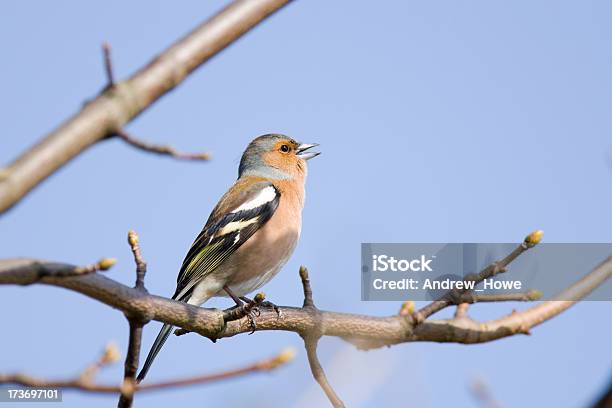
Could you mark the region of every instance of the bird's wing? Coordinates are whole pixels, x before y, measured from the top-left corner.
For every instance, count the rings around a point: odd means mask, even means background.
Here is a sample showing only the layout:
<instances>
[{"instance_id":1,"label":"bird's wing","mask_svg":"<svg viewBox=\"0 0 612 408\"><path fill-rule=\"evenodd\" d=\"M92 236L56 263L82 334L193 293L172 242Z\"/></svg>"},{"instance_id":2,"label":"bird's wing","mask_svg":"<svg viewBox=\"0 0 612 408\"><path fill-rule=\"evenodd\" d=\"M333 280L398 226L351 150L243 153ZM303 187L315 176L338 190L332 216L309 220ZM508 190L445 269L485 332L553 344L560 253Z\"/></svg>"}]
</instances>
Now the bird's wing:
<instances>
[{"instance_id":1,"label":"bird's wing","mask_svg":"<svg viewBox=\"0 0 612 408\"><path fill-rule=\"evenodd\" d=\"M240 194L234 194L231 189L222 198L211 214L205 226L192 245L183 262L177 281L177 287L173 299L185 301L190 297L195 286L205 277L213 271L220 265L270 219L278 207L280 199L280 193L271 182L257 182L243 189ZM233 188L240 188L238 184Z\"/></svg>"}]
</instances>

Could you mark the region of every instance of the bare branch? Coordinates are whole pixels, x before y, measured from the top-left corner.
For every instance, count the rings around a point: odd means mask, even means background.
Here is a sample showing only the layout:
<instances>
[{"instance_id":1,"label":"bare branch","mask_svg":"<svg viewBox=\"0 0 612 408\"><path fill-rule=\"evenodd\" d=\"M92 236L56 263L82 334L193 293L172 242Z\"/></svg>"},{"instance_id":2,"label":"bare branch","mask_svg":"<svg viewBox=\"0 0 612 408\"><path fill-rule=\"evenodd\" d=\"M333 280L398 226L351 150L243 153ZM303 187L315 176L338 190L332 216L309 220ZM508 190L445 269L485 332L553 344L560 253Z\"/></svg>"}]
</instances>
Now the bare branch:
<instances>
[{"instance_id":1,"label":"bare branch","mask_svg":"<svg viewBox=\"0 0 612 408\"><path fill-rule=\"evenodd\" d=\"M272 357L241 368L234 369L221 372L169 381L163 382L135 385L133 390L129 390L130 386L125 384L119 385L113 385L97 384L90 380L81 376L72 379L62 380L49 380L30 376L23 374L0 374L0 384L14 384L36 388L56 388L80 390L95 393L117 393L154 391L169 388L208 383L245 375L258 372L273 370L293 360L295 353L293 349L288 349Z\"/></svg>"},{"instance_id":2,"label":"bare branch","mask_svg":"<svg viewBox=\"0 0 612 408\"><path fill-rule=\"evenodd\" d=\"M99 359L84 369L80 375L79 380L86 383L88 382L92 382L100 369L115 362L119 360L120 358L119 350L115 344L111 342L105 348Z\"/></svg>"},{"instance_id":3,"label":"bare branch","mask_svg":"<svg viewBox=\"0 0 612 408\"><path fill-rule=\"evenodd\" d=\"M462 303L458 304L454 315L455 319L458 319L466 317L469 307L469 303Z\"/></svg>"},{"instance_id":4,"label":"bare branch","mask_svg":"<svg viewBox=\"0 0 612 408\"><path fill-rule=\"evenodd\" d=\"M156 154L169 156L181 160L194 161L198 160L205 161L212 159L209 153L185 153L177 151L174 147L161 145L151 144L140 140L130 135L121 129L114 134L130 145L141 150Z\"/></svg>"},{"instance_id":5,"label":"bare branch","mask_svg":"<svg viewBox=\"0 0 612 408\"><path fill-rule=\"evenodd\" d=\"M420 322L413 317L414 302L405 302L398 316L376 317L321 311L315 307L307 268L301 267L299 272L304 294L303 308L283 307L282 313L263 310L258 312L256 327L251 314L264 300L263 294L232 312L204 309L151 295L145 291L143 282L146 265L140 253L137 235L130 230L129 241L137 266L137 286L132 289L97 274L71 276L39 275L42 261L32 260L0 260L0 284L29 284L38 282L65 287L85 294L124 311L130 322L130 346L126 360L125 379L121 389L120 407L131 407L133 393L138 390L134 380L140 347L140 339L143 322L154 319L180 327L176 334L192 331L214 340L256 330L282 330L296 332L303 338L312 374L335 407L343 407L342 402L329 383L317 356L317 343L322 336L339 336L362 350L416 341L454 342L467 344L486 342L516 334L529 334L529 329L557 315L587 295L612 275L612 256L607 259L589 274L551 300L517 313L480 324L467 316L468 302L483 301L535 299L541 295L537 292L515 295L478 295L463 291L433 303L452 302L442 304L442 308L455 302L458 306L454 319ZM504 259L491 265L476 276L467 278L477 281L501 272L507 264L527 249L536 245L541 237L541 231L528 236L520 246ZM49 264L61 269L77 268L62 264Z\"/></svg>"},{"instance_id":6,"label":"bare branch","mask_svg":"<svg viewBox=\"0 0 612 408\"><path fill-rule=\"evenodd\" d=\"M143 326L148 322L139 317L126 314L129 325L129 339L128 348L124 365L124 378L121 395L118 404L118 408L130 408L133 404L135 385L136 387L136 375L138 370L141 347ZM133 254L136 267L136 280L134 289L146 294L148 293L144 284L144 280L146 273L147 265L142 256L139 241L139 237L135 231L131 230L128 233L128 243Z\"/></svg>"},{"instance_id":7,"label":"bare branch","mask_svg":"<svg viewBox=\"0 0 612 408\"><path fill-rule=\"evenodd\" d=\"M612 256L584 277L549 301L542 302L524 311L483 323L448 320L428 320L416 326L404 316L378 317L281 306L283 318L279 319L276 311L263 309L257 319L257 330L280 330L308 334L316 328L321 330L321 335L341 337L361 348L376 348L405 342L424 341L468 343L482 343L524 332L529 328L536 326L562 312L590 293L612 275ZM25 284L40 283L63 287L76 291L129 314L174 325L212 339L218 339L251 332L251 328L245 319L225 323L222 310L200 308L153 295L144 294L99 274L91 274L74 277L38 277L39 264L45 262L28 259L0 259L0 284Z\"/></svg>"},{"instance_id":8,"label":"bare branch","mask_svg":"<svg viewBox=\"0 0 612 408\"><path fill-rule=\"evenodd\" d=\"M315 336L304 337L304 342L307 353L310 368L313 376L323 390L334 407L339 408L345 407L344 403L340 399L328 381L324 371L318 359L317 352L317 346L319 338Z\"/></svg>"},{"instance_id":9,"label":"bare branch","mask_svg":"<svg viewBox=\"0 0 612 408\"><path fill-rule=\"evenodd\" d=\"M109 43L105 42L102 46L104 66L107 80L107 88L113 87L115 84L114 73L111 54L111 47Z\"/></svg>"},{"instance_id":10,"label":"bare branch","mask_svg":"<svg viewBox=\"0 0 612 408\"><path fill-rule=\"evenodd\" d=\"M129 338L128 349L124 365L124 379L121 393L118 405L119 408L127 407L131 407L133 403L134 394L136 383L135 379L139 364L139 359L141 347L143 324L140 320L133 318L129 318Z\"/></svg>"},{"instance_id":11,"label":"bare branch","mask_svg":"<svg viewBox=\"0 0 612 408\"><path fill-rule=\"evenodd\" d=\"M130 121L164 95L176 87L193 71L276 11L289 2L289 0L236 0L164 51L125 81L115 82L113 87L106 87L101 93L34 146L19 157L1 172L0 183L0 215L12 207L37 185L87 148L99 141L118 132Z\"/></svg>"},{"instance_id":12,"label":"bare branch","mask_svg":"<svg viewBox=\"0 0 612 408\"><path fill-rule=\"evenodd\" d=\"M156 154L169 156L181 160L210 160L210 155L207 153L199 153L191 154L179 152L171 146L166 146L151 144L140 140L132 136L122 129L109 136L114 136L118 137L130 145L138 149ZM115 86L113 66L111 52L110 44L104 42L103 46L104 66L107 78L107 85L105 89Z\"/></svg>"},{"instance_id":13,"label":"bare branch","mask_svg":"<svg viewBox=\"0 0 612 408\"><path fill-rule=\"evenodd\" d=\"M38 280L48 277L56 277L60 278L65 277L69 277L85 275L94 273L98 271L106 271L115 265L117 259L111 258L104 258L94 264L83 266L78 266L61 263L48 262L44 261L34 261L28 264L28 268L32 275L33 281L28 283L33 283Z\"/></svg>"},{"instance_id":14,"label":"bare branch","mask_svg":"<svg viewBox=\"0 0 612 408\"><path fill-rule=\"evenodd\" d=\"M480 294L468 293L461 296L460 299L461 303L475 303L490 302L513 301L534 301L539 300L542 296L542 292L538 290L532 289L530 291L519 293L485 294Z\"/></svg>"},{"instance_id":15,"label":"bare branch","mask_svg":"<svg viewBox=\"0 0 612 408\"><path fill-rule=\"evenodd\" d=\"M414 313L415 305L414 301L412 301L408 300L408 301L403 302L399 312L400 317L401 316L412 317L413 313Z\"/></svg>"},{"instance_id":16,"label":"bare branch","mask_svg":"<svg viewBox=\"0 0 612 408\"><path fill-rule=\"evenodd\" d=\"M294 349L288 348L273 357L253 364L249 366L224 372L165 382L149 384L143 384L138 386L136 391L149 390L157 390L167 388L212 382L252 373L263 371L270 371L293 360L296 354Z\"/></svg>"},{"instance_id":17,"label":"bare branch","mask_svg":"<svg viewBox=\"0 0 612 408\"><path fill-rule=\"evenodd\" d=\"M473 281L478 283L484 280L495 276L506 271L506 267L519 256L527 250L538 244L541 240L543 233L541 230L537 230L527 236L519 246L502 260L492 263L476 275L470 275L466 276L465 281ZM414 320L418 323L422 322L433 314L449 306L465 302L462 296L470 292L466 289L459 290L454 289L449 291L438 299L425 306L413 314Z\"/></svg>"},{"instance_id":18,"label":"bare branch","mask_svg":"<svg viewBox=\"0 0 612 408\"><path fill-rule=\"evenodd\" d=\"M144 279L146 274L147 266L142 256L140 247L139 242L139 238L136 232L131 229L128 233L128 242L134 257L134 259L136 266L136 279L135 288L146 292L144 284Z\"/></svg>"},{"instance_id":19,"label":"bare branch","mask_svg":"<svg viewBox=\"0 0 612 408\"><path fill-rule=\"evenodd\" d=\"M303 339L311 371L314 378L323 390L334 407L344 407L344 404L334 390L327 378L318 358L317 351L318 342L323 333L322 321L320 312L314 305L312 289L310 283L308 271L305 266L300 266L299 273L303 288L304 298L302 310L308 310L315 318L316 323L307 333L299 333Z\"/></svg>"},{"instance_id":20,"label":"bare branch","mask_svg":"<svg viewBox=\"0 0 612 408\"><path fill-rule=\"evenodd\" d=\"M303 308L315 308L313 299L313 295L311 287L307 268L304 266L300 266L299 273L301 280L303 288L304 298L303 304Z\"/></svg>"}]
</instances>

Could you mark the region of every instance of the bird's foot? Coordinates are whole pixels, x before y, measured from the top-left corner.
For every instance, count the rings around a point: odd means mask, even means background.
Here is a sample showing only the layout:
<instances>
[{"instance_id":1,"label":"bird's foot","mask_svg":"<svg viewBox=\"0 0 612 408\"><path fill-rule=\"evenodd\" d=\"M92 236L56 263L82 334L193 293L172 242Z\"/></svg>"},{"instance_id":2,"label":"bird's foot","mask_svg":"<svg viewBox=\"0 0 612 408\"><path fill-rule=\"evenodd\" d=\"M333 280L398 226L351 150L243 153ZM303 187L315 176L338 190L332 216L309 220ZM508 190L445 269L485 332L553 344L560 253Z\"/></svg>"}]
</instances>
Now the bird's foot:
<instances>
[{"instance_id":1,"label":"bird's foot","mask_svg":"<svg viewBox=\"0 0 612 408\"><path fill-rule=\"evenodd\" d=\"M246 315L246 316L249 322L250 328L251 326L251 331L249 335L253 334L256 330L257 329L257 325L256 318L259 317L260 313L259 309L257 307L253 307Z\"/></svg>"},{"instance_id":2,"label":"bird's foot","mask_svg":"<svg viewBox=\"0 0 612 408\"><path fill-rule=\"evenodd\" d=\"M244 299L235 298L236 305L235 306L224 311L224 321L226 322L240 319L246 317L252 330L251 335L257 329L256 318L260 316L260 311L258 307L264 301L265 297L264 293L258 293L252 300L247 298L246 304Z\"/></svg>"},{"instance_id":3,"label":"bird's foot","mask_svg":"<svg viewBox=\"0 0 612 408\"><path fill-rule=\"evenodd\" d=\"M278 318L282 318L282 310L275 304L269 301L262 301L253 309L264 308L273 308L276 313ZM253 301L247 297L243 296L239 298L239 299L247 303L247 304ZM257 315L258 317L260 313L259 310Z\"/></svg>"}]
</instances>

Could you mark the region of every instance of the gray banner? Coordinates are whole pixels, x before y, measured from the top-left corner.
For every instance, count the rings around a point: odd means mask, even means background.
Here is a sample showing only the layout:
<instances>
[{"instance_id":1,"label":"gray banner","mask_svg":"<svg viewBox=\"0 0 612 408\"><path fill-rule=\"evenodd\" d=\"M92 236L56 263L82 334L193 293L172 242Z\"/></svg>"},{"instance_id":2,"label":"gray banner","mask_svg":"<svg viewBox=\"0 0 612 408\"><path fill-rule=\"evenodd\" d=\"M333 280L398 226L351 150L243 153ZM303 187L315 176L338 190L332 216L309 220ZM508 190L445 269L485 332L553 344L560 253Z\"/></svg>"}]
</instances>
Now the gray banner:
<instances>
[{"instance_id":1,"label":"gray banner","mask_svg":"<svg viewBox=\"0 0 612 408\"><path fill-rule=\"evenodd\" d=\"M362 268L362 301L377 301L434 300L452 288L461 289L466 275L479 272L491 263L502 259L520 244L498 243L443 243L439 244L407 243L363 243L361 248ZM506 272L473 286L474 294L514 294L537 290L541 292L541 300L547 300L557 295L584 276L612 254L612 244L591 244L545 243L530 249L522 254L509 265ZM608 280L583 300L612 300L612 280Z\"/></svg>"},{"instance_id":2,"label":"gray banner","mask_svg":"<svg viewBox=\"0 0 612 408\"><path fill-rule=\"evenodd\" d=\"M17 386L12 387L10 386L2 386L0 389L0 403L5 402L11 403L24 402L62 402L62 390L54 388L32 388Z\"/></svg>"}]
</instances>

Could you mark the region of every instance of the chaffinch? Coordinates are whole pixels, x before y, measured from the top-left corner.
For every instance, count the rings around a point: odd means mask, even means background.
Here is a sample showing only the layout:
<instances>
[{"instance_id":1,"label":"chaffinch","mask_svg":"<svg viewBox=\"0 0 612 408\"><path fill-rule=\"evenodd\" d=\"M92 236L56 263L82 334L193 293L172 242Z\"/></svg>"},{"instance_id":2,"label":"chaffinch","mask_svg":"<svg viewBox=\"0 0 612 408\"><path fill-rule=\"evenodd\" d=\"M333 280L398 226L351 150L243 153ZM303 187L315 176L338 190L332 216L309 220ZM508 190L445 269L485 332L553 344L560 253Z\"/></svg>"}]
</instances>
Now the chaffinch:
<instances>
[{"instance_id":1,"label":"chaffinch","mask_svg":"<svg viewBox=\"0 0 612 408\"><path fill-rule=\"evenodd\" d=\"M301 213L304 202L304 185L307 174L306 161L321 153L308 151L318 144L302 144L282 134L268 134L256 138L250 143L241 158L237 181L221 198L185 257L177 279L177 287L172 299L199 306L214 296L230 296L235 300L261 287L274 277L289 259L299 239L301 228ZM173 326L164 324L153 345L137 378L139 382L143 380L156 356L172 331Z\"/></svg>"}]
</instances>

